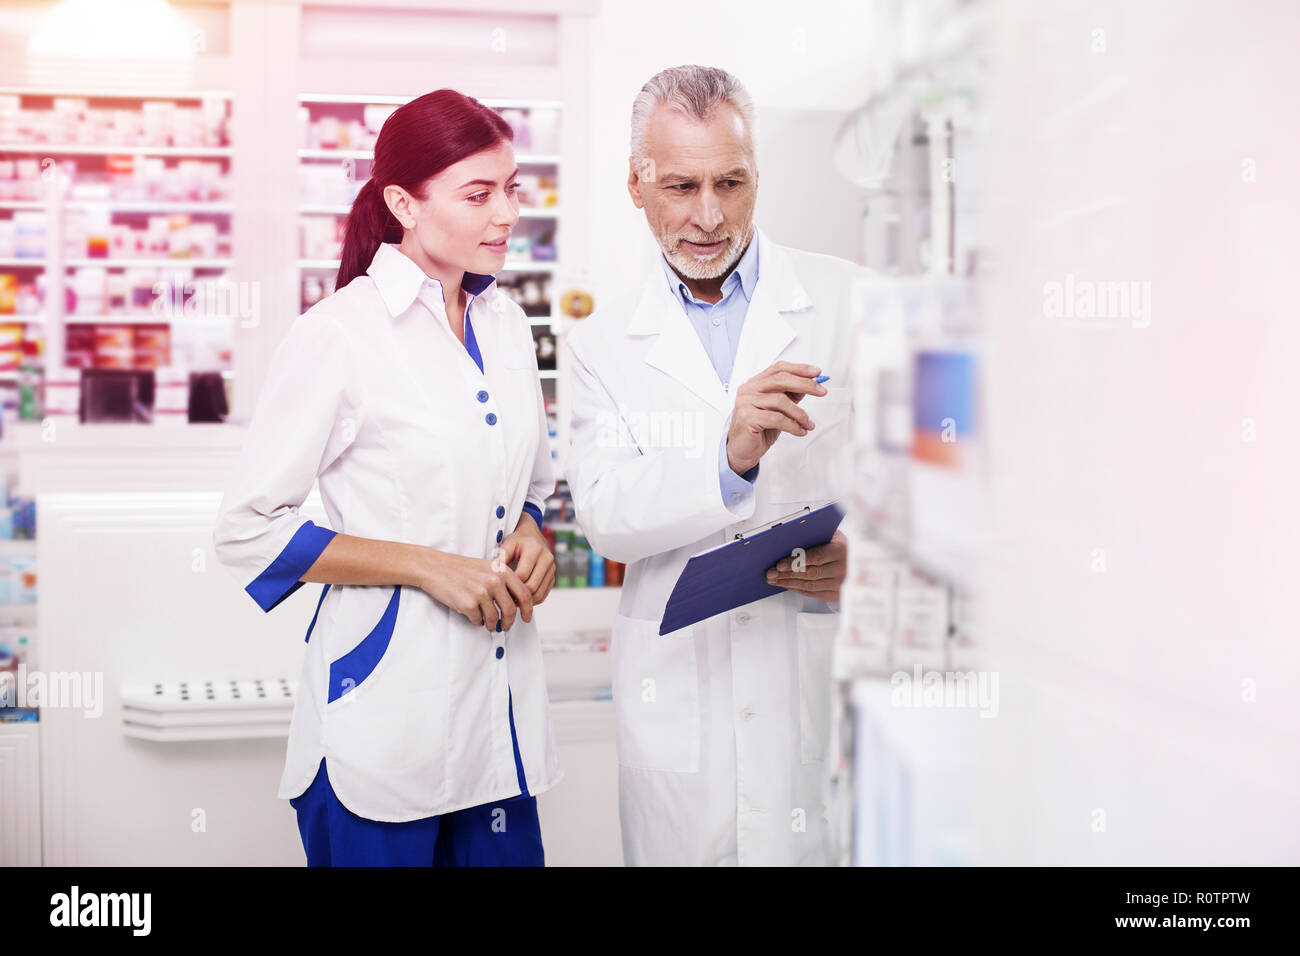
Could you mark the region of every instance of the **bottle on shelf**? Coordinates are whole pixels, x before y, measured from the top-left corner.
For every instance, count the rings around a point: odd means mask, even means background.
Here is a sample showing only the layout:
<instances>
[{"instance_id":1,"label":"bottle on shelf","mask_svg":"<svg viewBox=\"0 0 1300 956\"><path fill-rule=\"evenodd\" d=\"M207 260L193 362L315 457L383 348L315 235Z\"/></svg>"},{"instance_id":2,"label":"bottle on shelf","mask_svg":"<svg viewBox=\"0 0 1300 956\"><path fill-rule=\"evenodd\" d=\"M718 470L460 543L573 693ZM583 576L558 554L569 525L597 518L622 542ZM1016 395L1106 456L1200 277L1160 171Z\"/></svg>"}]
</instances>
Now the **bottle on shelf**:
<instances>
[{"instance_id":1,"label":"bottle on shelf","mask_svg":"<svg viewBox=\"0 0 1300 956\"><path fill-rule=\"evenodd\" d=\"M25 421L41 421L44 416L43 364L38 340L24 339L23 344L23 356L18 375L20 393L19 406L19 418Z\"/></svg>"},{"instance_id":2,"label":"bottle on shelf","mask_svg":"<svg viewBox=\"0 0 1300 956\"><path fill-rule=\"evenodd\" d=\"M590 549L585 535L575 532L572 539L571 559L571 586L582 588L588 587L589 582L589 575Z\"/></svg>"},{"instance_id":3,"label":"bottle on shelf","mask_svg":"<svg viewBox=\"0 0 1300 956\"><path fill-rule=\"evenodd\" d=\"M556 529L555 534L555 541L554 550L556 566L556 573L555 588L568 588L572 586L572 567L571 558L573 534L572 529Z\"/></svg>"}]
</instances>

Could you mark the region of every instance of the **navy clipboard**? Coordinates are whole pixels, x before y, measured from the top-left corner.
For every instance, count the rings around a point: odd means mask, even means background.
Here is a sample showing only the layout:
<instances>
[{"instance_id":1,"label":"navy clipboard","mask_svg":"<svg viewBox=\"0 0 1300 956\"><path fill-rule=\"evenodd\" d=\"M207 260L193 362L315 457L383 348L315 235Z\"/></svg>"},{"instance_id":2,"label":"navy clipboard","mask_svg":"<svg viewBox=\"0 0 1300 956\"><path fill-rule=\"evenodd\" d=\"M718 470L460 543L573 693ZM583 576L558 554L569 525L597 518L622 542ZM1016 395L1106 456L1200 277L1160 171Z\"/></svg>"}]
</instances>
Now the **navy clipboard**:
<instances>
[{"instance_id":1,"label":"navy clipboard","mask_svg":"<svg viewBox=\"0 0 1300 956\"><path fill-rule=\"evenodd\" d=\"M830 504L816 510L806 509L781 519L762 530L746 533L726 544L692 557L683 570L670 595L659 631L663 635L710 617L787 590L767 583L764 572L798 548L809 549L829 542L844 516L838 505Z\"/></svg>"}]
</instances>

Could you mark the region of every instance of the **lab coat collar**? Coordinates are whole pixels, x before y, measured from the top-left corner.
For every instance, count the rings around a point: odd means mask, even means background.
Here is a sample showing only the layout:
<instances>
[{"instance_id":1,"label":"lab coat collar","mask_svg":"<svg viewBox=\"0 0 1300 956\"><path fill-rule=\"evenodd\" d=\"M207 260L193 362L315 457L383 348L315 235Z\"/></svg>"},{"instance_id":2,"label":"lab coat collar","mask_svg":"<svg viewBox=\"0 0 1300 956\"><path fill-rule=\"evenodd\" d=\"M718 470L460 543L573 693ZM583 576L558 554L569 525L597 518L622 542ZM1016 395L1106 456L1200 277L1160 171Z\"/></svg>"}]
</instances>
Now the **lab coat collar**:
<instances>
[{"instance_id":1,"label":"lab coat collar","mask_svg":"<svg viewBox=\"0 0 1300 956\"><path fill-rule=\"evenodd\" d=\"M668 284L664 281L657 268L649 275L625 332L629 335L658 335L658 339L645 353L645 362L671 376L724 413L731 409L735 388L771 364L795 336L795 330L783 314L808 310L813 300L796 275L787 255L755 226L760 272L746 313L729 387L724 389L698 337Z\"/></svg>"},{"instance_id":2,"label":"lab coat collar","mask_svg":"<svg viewBox=\"0 0 1300 956\"><path fill-rule=\"evenodd\" d=\"M395 318L409 309L427 283L437 285L441 295L441 283L430 277L394 243L385 242L380 244L367 270L373 280L390 314ZM465 272L462 285L471 295L480 296L495 282L495 276Z\"/></svg>"}]
</instances>

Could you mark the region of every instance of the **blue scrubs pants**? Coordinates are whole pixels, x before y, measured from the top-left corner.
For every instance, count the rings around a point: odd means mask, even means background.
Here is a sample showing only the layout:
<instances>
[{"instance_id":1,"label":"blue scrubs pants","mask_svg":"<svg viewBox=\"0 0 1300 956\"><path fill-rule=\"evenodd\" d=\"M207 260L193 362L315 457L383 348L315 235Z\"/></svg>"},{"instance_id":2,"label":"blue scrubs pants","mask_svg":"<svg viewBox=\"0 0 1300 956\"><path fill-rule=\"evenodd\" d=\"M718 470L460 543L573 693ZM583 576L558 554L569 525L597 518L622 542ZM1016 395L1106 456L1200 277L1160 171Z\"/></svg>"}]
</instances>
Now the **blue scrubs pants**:
<instances>
[{"instance_id":1,"label":"blue scrubs pants","mask_svg":"<svg viewBox=\"0 0 1300 956\"><path fill-rule=\"evenodd\" d=\"M544 866L544 855L535 797L528 794L514 726L511 701L510 720L517 773L522 793L518 796L462 810L407 822L380 822L357 816L340 803L329 784L325 758L308 790L289 801L295 809L308 866Z\"/></svg>"}]
</instances>

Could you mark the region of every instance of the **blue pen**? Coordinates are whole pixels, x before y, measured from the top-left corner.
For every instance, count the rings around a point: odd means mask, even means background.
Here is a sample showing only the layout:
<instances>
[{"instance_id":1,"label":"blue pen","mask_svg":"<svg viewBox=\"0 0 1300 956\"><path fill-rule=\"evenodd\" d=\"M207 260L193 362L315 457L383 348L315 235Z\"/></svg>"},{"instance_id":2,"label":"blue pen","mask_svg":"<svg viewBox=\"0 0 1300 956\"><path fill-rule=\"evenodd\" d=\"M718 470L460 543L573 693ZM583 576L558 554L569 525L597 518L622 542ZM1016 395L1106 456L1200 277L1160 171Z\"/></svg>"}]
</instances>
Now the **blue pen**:
<instances>
[{"instance_id":1,"label":"blue pen","mask_svg":"<svg viewBox=\"0 0 1300 956\"><path fill-rule=\"evenodd\" d=\"M819 384L823 383L829 380L829 375L820 375L815 378L815 382Z\"/></svg>"}]
</instances>

